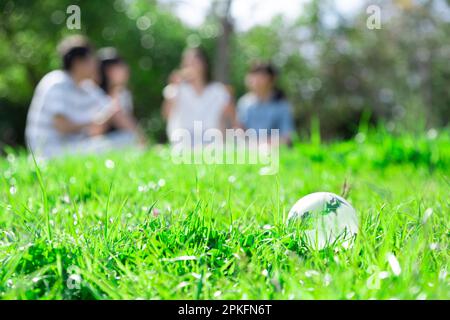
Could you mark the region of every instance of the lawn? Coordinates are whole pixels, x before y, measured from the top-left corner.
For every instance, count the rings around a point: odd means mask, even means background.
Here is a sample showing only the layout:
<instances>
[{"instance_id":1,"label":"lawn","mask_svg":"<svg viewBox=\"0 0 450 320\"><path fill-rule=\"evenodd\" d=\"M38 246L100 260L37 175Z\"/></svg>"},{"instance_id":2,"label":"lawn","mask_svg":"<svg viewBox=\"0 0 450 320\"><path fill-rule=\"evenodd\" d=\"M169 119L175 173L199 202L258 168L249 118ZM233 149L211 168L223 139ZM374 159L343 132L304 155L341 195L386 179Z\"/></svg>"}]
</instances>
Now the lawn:
<instances>
[{"instance_id":1,"label":"lawn","mask_svg":"<svg viewBox=\"0 0 450 320\"><path fill-rule=\"evenodd\" d=\"M449 252L450 131L420 136L406 135L396 138L386 133L361 134L353 141L328 143L297 143L292 150L282 149L279 174L271 176L260 175L258 165L173 165L168 147L152 147L146 152L127 152L95 157L73 157L40 164L37 171L32 159L22 152L11 152L0 161L0 296L4 299L369 299L450 299L450 289L448 272ZM361 229L350 249L337 244L320 251L312 250L305 245L301 230L286 227L288 209L302 196L317 191L328 191L340 194L345 180L351 187L347 198L357 211Z\"/></svg>"}]
</instances>

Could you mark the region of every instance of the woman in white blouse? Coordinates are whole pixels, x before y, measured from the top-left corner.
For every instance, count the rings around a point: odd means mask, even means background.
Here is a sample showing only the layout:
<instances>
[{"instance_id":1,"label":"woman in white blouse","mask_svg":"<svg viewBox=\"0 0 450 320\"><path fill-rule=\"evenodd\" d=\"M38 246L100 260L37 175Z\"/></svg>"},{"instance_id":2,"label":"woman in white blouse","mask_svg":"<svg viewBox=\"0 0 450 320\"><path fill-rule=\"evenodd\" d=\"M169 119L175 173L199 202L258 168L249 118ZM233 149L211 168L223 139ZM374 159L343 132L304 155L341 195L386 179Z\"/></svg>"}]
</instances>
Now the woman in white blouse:
<instances>
[{"instance_id":1,"label":"woman in white blouse","mask_svg":"<svg viewBox=\"0 0 450 320\"><path fill-rule=\"evenodd\" d=\"M234 124L235 114L233 101L227 88L223 84L211 81L210 72L210 66L205 52L199 48L190 48L183 53L181 67L179 71L175 71L171 76L170 83L164 90L164 101L162 113L167 122L167 132L169 139L172 143L176 143L177 130L182 129L189 132L191 136L191 144L194 145L203 142L201 137L194 135L194 125L196 125L195 133L198 133L199 124L201 124L201 136L207 129L216 129L223 130L231 124Z\"/></svg>"}]
</instances>

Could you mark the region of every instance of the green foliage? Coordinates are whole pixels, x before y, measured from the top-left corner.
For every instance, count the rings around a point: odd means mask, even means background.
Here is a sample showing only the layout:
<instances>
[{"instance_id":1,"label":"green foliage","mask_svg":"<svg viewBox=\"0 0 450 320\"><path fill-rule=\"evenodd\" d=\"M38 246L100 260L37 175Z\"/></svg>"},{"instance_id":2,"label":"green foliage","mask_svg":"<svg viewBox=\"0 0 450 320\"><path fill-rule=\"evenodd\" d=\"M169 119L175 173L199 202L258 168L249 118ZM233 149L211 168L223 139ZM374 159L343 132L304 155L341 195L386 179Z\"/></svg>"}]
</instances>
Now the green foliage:
<instances>
[{"instance_id":1,"label":"green foliage","mask_svg":"<svg viewBox=\"0 0 450 320\"><path fill-rule=\"evenodd\" d=\"M171 71L178 66L181 53L186 44L186 39L192 32L165 8L157 6L155 1L135 1L129 7L121 0L109 2L81 1L62 1L46 0L41 2L17 1L2 2L0 12L0 101L4 115L0 124L3 133L9 128L14 129L15 137L2 137L2 140L22 140L25 116L34 88L42 76L52 69L61 67L55 49L57 44L65 35L79 33L86 34L98 48L106 46L115 46L130 64L132 75L131 89L134 94L137 116L143 119L144 125L155 136L161 138L163 127L159 115L159 109L162 98L162 90ZM73 3L81 7L81 30L67 30L66 25L66 8ZM150 25L147 30L145 25L138 28L139 21L143 16ZM20 110L20 116L16 118L13 112L16 108Z\"/></svg>"},{"instance_id":2,"label":"green foliage","mask_svg":"<svg viewBox=\"0 0 450 320\"><path fill-rule=\"evenodd\" d=\"M233 34L231 49L231 82L238 97L245 92L244 77L250 62L256 59L271 60L281 68L280 86L285 89L294 106L298 131L301 138L349 138L357 133L362 115L370 115L365 121L370 125L381 122L392 132L421 132L426 129L448 125L450 104L448 92L450 73L447 40L450 27L438 8L439 0L426 1L422 4L400 3L384 0L378 2L382 10L382 30L369 30L366 26L367 13L363 10L352 18L339 15L332 1L309 1L296 21L290 23L277 16L268 24ZM131 88L133 92L138 117L153 140L165 141L164 126L160 116L161 92L171 71L178 66L181 53L185 45L202 43L213 57L217 37L220 33L220 27L214 16L210 16L202 27L194 30L184 25L174 14L170 6L153 0L75 1L64 0L16 1L7 0L0 2L0 142L11 144L23 143L23 133L26 113L35 85L46 72L60 66L54 47L63 36L78 32L67 29L65 23L67 5L76 4L81 8L82 33L88 35L98 47L115 45L130 64L132 72ZM336 17L336 23L331 25L328 21L330 16ZM316 120L320 125L320 133L315 126Z\"/></svg>"},{"instance_id":3,"label":"green foliage","mask_svg":"<svg viewBox=\"0 0 450 320\"><path fill-rule=\"evenodd\" d=\"M317 117L321 125L321 133L324 138L349 138L358 132L358 125L363 114L370 114L369 123L387 122L391 131L400 132L405 131L420 132L427 128L446 126L449 120L449 95L444 92L449 85L450 69L448 62L448 48L443 46L450 31L448 23L436 8L438 1L428 1L426 5L403 6L389 1L378 1L382 11L383 22L381 30L369 30L366 26L367 13L363 10L354 18L339 16L334 7L334 1L311 1L296 22L292 23L275 18L270 25L256 27L244 34L238 35L234 58L235 84L239 80L249 61L260 58L273 60L282 70L280 82L294 104L299 133L303 136L315 131L314 122ZM326 19L335 13L336 25L329 26ZM367 1L367 5L360 7L365 8L373 2ZM238 85L241 93L244 88ZM385 17L389 11L390 18Z\"/></svg>"},{"instance_id":4,"label":"green foliage","mask_svg":"<svg viewBox=\"0 0 450 320\"><path fill-rule=\"evenodd\" d=\"M293 150L281 149L280 173L275 176L261 176L257 165L173 165L169 149L155 147L145 153L124 152L100 157L72 157L39 164L43 185L36 179L38 173L31 158L11 151L0 163L0 297L4 299L230 299L310 299L314 298L329 299L448 299L450 292L448 279L449 177L450 155L447 148L450 138L449 131L440 132L434 139L424 136L393 137L379 130L358 140L320 145L310 143L296 144ZM291 206L302 196L319 190L339 193L345 180L351 185L348 199L356 209L360 224L360 231L352 248L346 250L337 245L321 251L308 250L300 233L286 227L286 217ZM402 270L394 271L387 258L394 255ZM47 237L46 212L50 212L51 242ZM42 185L45 190L46 205L41 197ZM106 160L114 161L114 168L105 165Z\"/></svg>"}]
</instances>

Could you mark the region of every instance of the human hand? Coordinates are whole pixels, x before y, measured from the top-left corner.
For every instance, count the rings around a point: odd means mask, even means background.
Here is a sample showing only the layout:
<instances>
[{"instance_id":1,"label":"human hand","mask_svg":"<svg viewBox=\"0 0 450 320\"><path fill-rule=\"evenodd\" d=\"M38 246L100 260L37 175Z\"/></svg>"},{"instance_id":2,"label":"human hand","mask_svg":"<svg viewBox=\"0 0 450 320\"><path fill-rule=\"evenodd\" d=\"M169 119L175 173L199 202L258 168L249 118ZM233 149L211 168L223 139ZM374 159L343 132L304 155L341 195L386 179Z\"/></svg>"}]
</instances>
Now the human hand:
<instances>
[{"instance_id":1,"label":"human hand","mask_svg":"<svg viewBox=\"0 0 450 320\"><path fill-rule=\"evenodd\" d=\"M87 125L86 130L85 130L88 135L92 137L94 136L98 136L102 135L107 131L108 127L106 123L102 122L101 123L97 122L92 122Z\"/></svg>"}]
</instances>

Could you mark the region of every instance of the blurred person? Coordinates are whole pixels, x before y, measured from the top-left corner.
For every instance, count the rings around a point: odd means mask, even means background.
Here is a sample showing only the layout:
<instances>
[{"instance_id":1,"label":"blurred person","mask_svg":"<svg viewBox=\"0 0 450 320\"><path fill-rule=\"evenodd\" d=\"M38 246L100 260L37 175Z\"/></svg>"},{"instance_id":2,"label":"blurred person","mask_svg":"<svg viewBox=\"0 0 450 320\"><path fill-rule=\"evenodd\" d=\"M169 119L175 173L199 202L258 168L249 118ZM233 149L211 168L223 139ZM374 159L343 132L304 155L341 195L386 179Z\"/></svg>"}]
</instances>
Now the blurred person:
<instances>
[{"instance_id":1,"label":"blurred person","mask_svg":"<svg viewBox=\"0 0 450 320\"><path fill-rule=\"evenodd\" d=\"M93 47L85 37L76 35L64 39L57 48L62 60L63 69L52 71L43 77L37 86L28 112L26 128L26 139L28 147L39 157L49 158L69 153L85 153L100 152L122 147L134 145L136 125L130 121L123 121L122 111L117 100L106 95L99 90L94 92L83 87L83 83L87 80L97 79L98 62ZM106 134L111 126L118 127L121 131L113 134Z\"/></svg>"},{"instance_id":2,"label":"blurred person","mask_svg":"<svg viewBox=\"0 0 450 320\"><path fill-rule=\"evenodd\" d=\"M240 125L245 129L256 129L254 130L264 129L268 130L275 129L279 129L280 143L289 145L290 146L292 142L292 136L294 129L291 106L287 100L283 91L276 86L276 82L278 73L274 66L269 63L257 62L252 65L246 77L246 85L249 92L239 99L237 105L237 114Z\"/></svg>"},{"instance_id":3,"label":"blurred person","mask_svg":"<svg viewBox=\"0 0 450 320\"><path fill-rule=\"evenodd\" d=\"M116 121L120 121L125 124L130 123L134 124L141 145L146 143L146 139L133 114L133 100L132 95L128 88L128 84L130 76L129 66L118 53L116 49L112 47L101 48L97 53L99 63L98 86L110 97L117 100L122 112L118 113ZM82 85L90 86L93 91L99 88L91 81L88 81ZM115 131L116 129L113 125L110 131Z\"/></svg>"},{"instance_id":4,"label":"blurred person","mask_svg":"<svg viewBox=\"0 0 450 320\"><path fill-rule=\"evenodd\" d=\"M228 119L233 119L234 113L234 105L228 90L223 84L211 80L211 71L209 61L205 52L200 48L190 48L185 50L182 56L182 60L180 69L173 72L169 79L169 84L165 89L163 93L164 97L162 112L163 117L167 120L167 134L171 142L174 143L175 132L179 129L185 129L192 135L191 145L194 146L204 142L194 135L194 122L200 121L202 125L202 133L209 129L218 129L223 131L229 121Z\"/></svg>"},{"instance_id":5,"label":"blurred person","mask_svg":"<svg viewBox=\"0 0 450 320\"><path fill-rule=\"evenodd\" d=\"M116 49L111 47L99 49L97 55L99 62L99 67L98 84L103 91L108 95L112 97L118 97L121 107L126 114L132 114L133 110L133 101L132 96L128 88L128 84L130 76L129 68L125 61L119 55Z\"/></svg>"}]
</instances>

